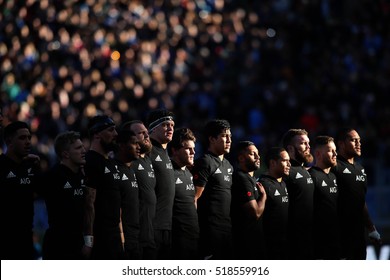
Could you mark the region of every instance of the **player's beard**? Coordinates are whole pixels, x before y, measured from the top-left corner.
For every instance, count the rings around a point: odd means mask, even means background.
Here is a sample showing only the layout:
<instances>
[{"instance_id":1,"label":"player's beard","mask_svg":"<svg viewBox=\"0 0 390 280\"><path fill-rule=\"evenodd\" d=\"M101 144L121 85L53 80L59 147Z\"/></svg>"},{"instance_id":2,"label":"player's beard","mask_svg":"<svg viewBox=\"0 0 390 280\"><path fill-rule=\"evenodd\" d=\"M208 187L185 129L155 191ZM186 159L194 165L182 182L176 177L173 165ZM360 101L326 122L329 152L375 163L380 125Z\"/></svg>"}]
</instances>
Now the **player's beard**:
<instances>
[{"instance_id":1,"label":"player's beard","mask_svg":"<svg viewBox=\"0 0 390 280\"><path fill-rule=\"evenodd\" d=\"M250 172L258 170L260 167L260 165L256 164L256 162L255 161L247 160L245 166L248 172Z\"/></svg>"},{"instance_id":2,"label":"player's beard","mask_svg":"<svg viewBox=\"0 0 390 280\"><path fill-rule=\"evenodd\" d=\"M306 164L312 163L314 159L312 154L304 154L304 152L303 151L299 151L298 149L294 147L295 150L296 160L301 163Z\"/></svg>"},{"instance_id":3,"label":"player's beard","mask_svg":"<svg viewBox=\"0 0 390 280\"><path fill-rule=\"evenodd\" d=\"M117 146L116 142L112 141L114 142L106 142L102 140L101 139L101 144L104 151L106 152L115 151L117 150Z\"/></svg>"},{"instance_id":4,"label":"player's beard","mask_svg":"<svg viewBox=\"0 0 390 280\"><path fill-rule=\"evenodd\" d=\"M152 148L152 146L150 142L147 144L143 143L145 142L141 142L139 143L140 147L140 153L143 154L147 154L151 152Z\"/></svg>"},{"instance_id":5,"label":"player's beard","mask_svg":"<svg viewBox=\"0 0 390 280\"><path fill-rule=\"evenodd\" d=\"M327 165L325 166L332 167L333 167L337 165L337 162L333 161L331 160L333 159L327 159L325 163Z\"/></svg>"}]
</instances>

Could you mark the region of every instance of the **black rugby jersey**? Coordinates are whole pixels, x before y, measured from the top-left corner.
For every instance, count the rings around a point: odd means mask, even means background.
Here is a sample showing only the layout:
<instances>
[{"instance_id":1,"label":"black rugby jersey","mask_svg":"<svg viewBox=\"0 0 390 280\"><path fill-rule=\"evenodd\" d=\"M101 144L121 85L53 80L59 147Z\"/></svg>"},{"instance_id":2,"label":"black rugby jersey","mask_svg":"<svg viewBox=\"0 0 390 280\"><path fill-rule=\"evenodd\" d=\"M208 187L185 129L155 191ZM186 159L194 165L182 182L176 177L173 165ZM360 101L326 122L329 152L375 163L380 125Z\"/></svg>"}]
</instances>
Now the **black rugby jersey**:
<instances>
[{"instance_id":1,"label":"black rugby jersey","mask_svg":"<svg viewBox=\"0 0 390 280\"><path fill-rule=\"evenodd\" d=\"M366 254L365 225L363 211L365 204L365 198L367 190L367 176L364 167L356 161L352 164L338 154L337 161L337 166L331 169L336 174L338 190L338 210L340 219L343 256L348 259L366 259Z\"/></svg>"},{"instance_id":2,"label":"black rugby jersey","mask_svg":"<svg viewBox=\"0 0 390 280\"><path fill-rule=\"evenodd\" d=\"M31 165L31 162L25 162L21 164L16 163L4 154L0 154L0 202L1 208L0 219L4 229L2 233L3 242L1 242L0 249L1 259L33 259L33 245L32 234L34 210L34 193L38 191L39 187L39 168L35 165Z\"/></svg>"},{"instance_id":3,"label":"black rugby jersey","mask_svg":"<svg viewBox=\"0 0 390 280\"><path fill-rule=\"evenodd\" d=\"M45 178L49 183L45 185L43 195L44 195L48 216L48 220L49 226L45 233L43 244L43 259L82 259L81 251L84 243L83 236L83 224L85 196L85 188L84 175L80 171L76 173L63 164L58 163L46 173Z\"/></svg>"},{"instance_id":4,"label":"black rugby jersey","mask_svg":"<svg viewBox=\"0 0 390 280\"><path fill-rule=\"evenodd\" d=\"M155 189L157 201L156 208L156 215L154 221L154 229L163 230L172 230L172 216L174 196L175 190L174 173L172 164L167 152L158 142L153 139L151 139L153 146L152 150L150 154L150 158L152 162L156 178L156 185Z\"/></svg>"},{"instance_id":5,"label":"black rugby jersey","mask_svg":"<svg viewBox=\"0 0 390 280\"><path fill-rule=\"evenodd\" d=\"M1 222L11 228L13 232L24 231L32 231L34 210L33 205L33 196L37 189L37 168L27 163L21 164L16 163L4 154L0 155L0 188L1 194L0 198L2 211L1 212Z\"/></svg>"},{"instance_id":6,"label":"black rugby jersey","mask_svg":"<svg viewBox=\"0 0 390 280\"><path fill-rule=\"evenodd\" d=\"M345 216L352 220L361 221L361 217L355 213L361 212L364 207L365 203L365 198L367 190L367 176L363 167L358 163L351 164L346 160L339 156L338 155L337 166L331 170L336 174L339 192L340 205L340 209ZM348 214L354 214L350 216Z\"/></svg>"},{"instance_id":7,"label":"black rugby jersey","mask_svg":"<svg viewBox=\"0 0 390 280\"><path fill-rule=\"evenodd\" d=\"M119 172L115 166L115 162L111 159L107 159L103 156L92 150L86 152L86 163L85 167L86 181L86 187L96 188L95 212L94 231L94 235L109 233L119 233L119 229L121 201L119 184L122 179Z\"/></svg>"},{"instance_id":8,"label":"black rugby jersey","mask_svg":"<svg viewBox=\"0 0 390 280\"><path fill-rule=\"evenodd\" d=\"M287 189L289 198L288 237L289 238L290 254L289 258L294 259L313 259L312 248L312 234L313 212L313 204L314 186L312 178L304 166L294 160L290 160L291 164L289 175L285 179Z\"/></svg>"},{"instance_id":9,"label":"black rugby jersey","mask_svg":"<svg viewBox=\"0 0 390 280\"><path fill-rule=\"evenodd\" d=\"M256 180L257 179L239 169L233 173L232 196L232 206L231 210L233 233L233 242L235 254L235 258L240 259L265 259L265 248L263 231L262 216L258 219L248 214L243 206L248 202L253 201L251 200L257 201L261 199L261 194L257 186Z\"/></svg>"},{"instance_id":10,"label":"black rugby jersey","mask_svg":"<svg viewBox=\"0 0 390 280\"><path fill-rule=\"evenodd\" d=\"M139 189L139 197L140 207L139 211L140 219L140 242L141 246L145 246L154 247L154 230L153 224L155 216L157 199L155 190L156 180L151 160L150 160L149 156L145 156L136 160L132 162L131 168L134 170L138 185Z\"/></svg>"},{"instance_id":11,"label":"black rugby jersey","mask_svg":"<svg viewBox=\"0 0 390 280\"><path fill-rule=\"evenodd\" d=\"M336 177L334 173L330 172L327 174L317 167L313 167L308 170L313 179L315 189L314 190L314 197L313 228L313 237L315 258L320 259L340 259L340 237L339 239L340 230L338 221L337 204L338 195Z\"/></svg>"},{"instance_id":12,"label":"black rugby jersey","mask_svg":"<svg viewBox=\"0 0 390 280\"><path fill-rule=\"evenodd\" d=\"M259 181L263 186L267 195L267 199L265 205L265 209L263 215L263 226L266 243L266 255L267 259L278 259L282 260L288 258L288 245L287 240L288 218L288 209L289 205L288 194L285 182L283 181L280 182L275 178L268 175L262 175L259 180Z\"/></svg>"},{"instance_id":13,"label":"black rugby jersey","mask_svg":"<svg viewBox=\"0 0 390 280\"><path fill-rule=\"evenodd\" d=\"M174 168L175 180L175 196L173 210L173 230L192 238L197 238L199 235L199 230L198 217L197 210L194 203L195 193L195 189L192 178L193 177L190 171L186 168L183 170L175 165L173 161Z\"/></svg>"},{"instance_id":14,"label":"black rugby jersey","mask_svg":"<svg viewBox=\"0 0 390 280\"><path fill-rule=\"evenodd\" d=\"M64 237L68 234L82 234L83 228L84 198L85 200L85 188L84 175L80 172L76 173L63 164L56 164L45 176L48 183L44 189L44 194L48 215L49 228L57 234Z\"/></svg>"},{"instance_id":15,"label":"black rugby jersey","mask_svg":"<svg viewBox=\"0 0 390 280\"><path fill-rule=\"evenodd\" d=\"M197 209L196 209L194 200L195 196L195 189L190 171L186 167L184 170L180 168L172 161L174 167L175 179L175 196L173 212L172 235L172 257L175 259L199 259L199 227Z\"/></svg>"},{"instance_id":16,"label":"black rugby jersey","mask_svg":"<svg viewBox=\"0 0 390 280\"><path fill-rule=\"evenodd\" d=\"M140 228L139 207L139 189L136 177L134 171L129 167L125 164L119 161L120 160L115 160L115 163L119 172L121 179L119 183L121 199L122 220L122 224L123 232L125 239L125 249L129 258L140 258L139 247L138 249Z\"/></svg>"},{"instance_id":17,"label":"black rugby jersey","mask_svg":"<svg viewBox=\"0 0 390 280\"><path fill-rule=\"evenodd\" d=\"M232 221L236 230L242 231L246 231L250 229L257 229L259 222L252 217L248 217L246 213L243 208L243 205L252 200L257 201L260 199L260 193L256 184L256 179L247 173L243 171L239 169L233 173L232 196L232 207L231 211Z\"/></svg>"},{"instance_id":18,"label":"black rugby jersey","mask_svg":"<svg viewBox=\"0 0 390 280\"><path fill-rule=\"evenodd\" d=\"M225 158L221 161L219 157L207 152L205 155L197 159L192 170L194 185L197 186L204 186L204 190L197 202L199 218L205 220L209 226L218 228L227 231L231 231L231 220L230 216L231 198L231 192L233 168L229 161Z\"/></svg>"}]
</instances>

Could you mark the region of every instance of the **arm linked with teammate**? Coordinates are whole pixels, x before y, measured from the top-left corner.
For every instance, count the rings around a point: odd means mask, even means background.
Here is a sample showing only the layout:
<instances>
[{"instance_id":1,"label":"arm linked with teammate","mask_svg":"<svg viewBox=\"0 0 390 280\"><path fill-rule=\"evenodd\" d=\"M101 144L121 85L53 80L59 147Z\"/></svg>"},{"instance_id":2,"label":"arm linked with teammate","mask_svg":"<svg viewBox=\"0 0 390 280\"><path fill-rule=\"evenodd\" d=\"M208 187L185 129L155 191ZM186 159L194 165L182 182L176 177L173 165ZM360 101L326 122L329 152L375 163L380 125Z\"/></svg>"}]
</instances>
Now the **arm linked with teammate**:
<instances>
[{"instance_id":1,"label":"arm linked with teammate","mask_svg":"<svg viewBox=\"0 0 390 280\"><path fill-rule=\"evenodd\" d=\"M91 257L91 253L93 245L93 226L95 215L95 209L94 205L96 197L96 189L88 187L86 187L85 207L84 218L84 241L85 243L82 250L82 254L88 259Z\"/></svg>"}]
</instances>

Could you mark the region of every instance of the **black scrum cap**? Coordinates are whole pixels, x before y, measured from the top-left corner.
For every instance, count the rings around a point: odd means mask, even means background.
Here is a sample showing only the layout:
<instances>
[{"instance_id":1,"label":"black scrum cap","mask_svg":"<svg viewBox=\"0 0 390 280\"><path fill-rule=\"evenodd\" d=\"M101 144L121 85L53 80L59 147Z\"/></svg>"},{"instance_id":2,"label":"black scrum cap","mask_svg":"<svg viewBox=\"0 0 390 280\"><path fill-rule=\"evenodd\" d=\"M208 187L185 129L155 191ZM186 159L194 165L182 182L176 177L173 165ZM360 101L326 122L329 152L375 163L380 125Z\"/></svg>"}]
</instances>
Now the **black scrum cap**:
<instances>
[{"instance_id":1,"label":"black scrum cap","mask_svg":"<svg viewBox=\"0 0 390 280\"><path fill-rule=\"evenodd\" d=\"M109 117L105 115L100 115L93 117L90 121L88 127L88 131L91 136L109 127L115 126L115 124L113 120Z\"/></svg>"}]
</instances>

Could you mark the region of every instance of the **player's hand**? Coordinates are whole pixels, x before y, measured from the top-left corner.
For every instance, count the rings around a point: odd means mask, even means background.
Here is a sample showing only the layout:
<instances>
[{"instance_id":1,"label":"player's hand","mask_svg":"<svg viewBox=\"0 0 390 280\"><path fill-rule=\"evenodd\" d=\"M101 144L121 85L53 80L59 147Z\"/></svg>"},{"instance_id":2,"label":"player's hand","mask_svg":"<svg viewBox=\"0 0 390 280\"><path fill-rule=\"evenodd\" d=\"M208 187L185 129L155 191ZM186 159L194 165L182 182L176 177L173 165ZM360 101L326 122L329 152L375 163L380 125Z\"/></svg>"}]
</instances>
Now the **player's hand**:
<instances>
[{"instance_id":1,"label":"player's hand","mask_svg":"<svg viewBox=\"0 0 390 280\"><path fill-rule=\"evenodd\" d=\"M267 195L263 185L259 182L256 182L256 184L259 190L262 195L262 199L264 199L264 202L267 198Z\"/></svg>"},{"instance_id":2,"label":"player's hand","mask_svg":"<svg viewBox=\"0 0 390 280\"><path fill-rule=\"evenodd\" d=\"M381 237L379 233L376 229L375 226L373 231L369 232L368 236L372 243L373 241L373 243L378 245L382 244L382 242Z\"/></svg>"}]
</instances>

